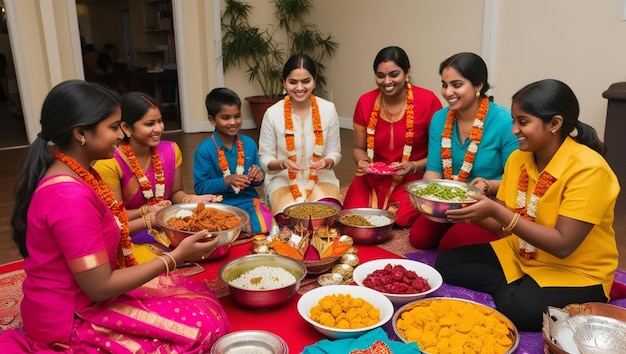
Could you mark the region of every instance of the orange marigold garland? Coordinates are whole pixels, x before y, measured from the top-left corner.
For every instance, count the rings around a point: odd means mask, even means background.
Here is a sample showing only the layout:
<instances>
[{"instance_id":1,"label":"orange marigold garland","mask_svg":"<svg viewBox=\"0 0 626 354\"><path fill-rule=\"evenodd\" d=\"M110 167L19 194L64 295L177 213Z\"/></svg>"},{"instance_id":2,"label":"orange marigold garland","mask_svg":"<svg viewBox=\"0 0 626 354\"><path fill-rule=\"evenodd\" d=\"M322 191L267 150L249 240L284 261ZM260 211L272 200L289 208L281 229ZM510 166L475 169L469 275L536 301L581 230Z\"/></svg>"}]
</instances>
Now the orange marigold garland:
<instances>
[{"instance_id":1,"label":"orange marigold garland","mask_svg":"<svg viewBox=\"0 0 626 354\"><path fill-rule=\"evenodd\" d=\"M412 151L414 134L414 98L411 84L407 82L406 87L407 92L406 94L407 98L406 119L405 146L403 147L402 162L408 162ZM367 128L367 155L371 162L374 163L375 134L378 121L380 114L380 107L376 103L370 117Z\"/></svg>"},{"instance_id":2,"label":"orange marigold garland","mask_svg":"<svg viewBox=\"0 0 626 354\"><path fill-rule=\"evenodd\" d=\"M456 112L451 109L448 112L442 135L442 144L441 153L444 176L445 179L452 180L457 180L462 182L466 181L473 167L475 156L482 138L483 132L484 120L488 112L489 104L489 99L485 97L481 101L469 135L470 143L466 152L463 163L458 175L453 175L452 168L452 134L453 126L456 116Z\"/></svg>"},{"instance_id":3,"label":"orange marigold garland","mask_svg":"<svg viewBox=\"0 0 626 354\"><path fill-rule=\"evenodd\" d=\"M314 136L314 146L311 160L314 162L321 160L324 149L324 140L320 114L315 96L311 94L310 97ZM292 117L292 105L290 96L286 96L284 100L284 112L285 138L288 156L290 160L297 163L297 158L295 148L294 127ZM306 186L306 197L303 196L296 182L297 171L288 171L290 183L290 189L295 201L300 202L304 201L308 199L314 187L318 181L318 174L314 171L309 171L308 180Z\"/></svg>"},{"instance_id":4,"label":"orange marigold garland","mask_svg":"<svg viewBox=\"0 0 626 354\"><path fill-rule=\"evenodd\" d=\"M55 158L59 160L65 164L84 180L101 198L109 208L114 216L116 222L120 228L120 241L118 245L117 258L118 267L121 268L137 265L137 262L132 254L133 248L130 236L127 213L123 203L116 200L112 192L96 171L91 166L88 171L74 159L58 150L55 150Z\"/></svg>"},{"instance_id":5,"label":"orange marigold garland","mask_svg":"<svg viewBox=\"0 0 626 354\"><path fill-rule=\"evenodd\" d=\"M235 173L240 175L244 175L244 164L245 158L243 146L242 142L238 134L235 138L236 142L237 154L236 169ZM231 173L228 162L225 155L224 147L218 148L217 149L218 157L218 163L224 177L231 175ZM232 187L235 193L237 194L241 191L238 187L233 186ZM217 142L215 140L214 135L212 137L215 145L217 148Z\"/></svg>"},{"instance_id":6,"label":"orange marigold garland","mask_svg":"<svg viewBox=\"0 0 626 354\"><path fill-rule=\"evenodd\" d=\"M517 212L526 219L534 222L537 211L537 205L540 198L542 198L550 187L557 179L549 174L548 172L542 172L535 187L528 203L527 202L527 190L529 182L529 177L525 166L523 166L518 183L518 189L516 199L516 212ZM526 241L519 238L519 254L526 259L534 259L536 256L536 248L531 244Z\"/></svg>"},{"instance_id":7,"label":"orange marigold garland","mask_svg":"<svg viewBox=\"0 0 626 354\"><path fill-rule=\"evenodd\" d=\"M144 198L145 198L148 205L156 204L164 199L165 189L165 178L163 168L157 148L151 148L151 162L154 170L155 178L155 190L153 191L151 184L140 165L132 148L127 142L123 142L120 146L125 155L127 156L132 169L140 184Z\"/></svg>"}]
</instances>

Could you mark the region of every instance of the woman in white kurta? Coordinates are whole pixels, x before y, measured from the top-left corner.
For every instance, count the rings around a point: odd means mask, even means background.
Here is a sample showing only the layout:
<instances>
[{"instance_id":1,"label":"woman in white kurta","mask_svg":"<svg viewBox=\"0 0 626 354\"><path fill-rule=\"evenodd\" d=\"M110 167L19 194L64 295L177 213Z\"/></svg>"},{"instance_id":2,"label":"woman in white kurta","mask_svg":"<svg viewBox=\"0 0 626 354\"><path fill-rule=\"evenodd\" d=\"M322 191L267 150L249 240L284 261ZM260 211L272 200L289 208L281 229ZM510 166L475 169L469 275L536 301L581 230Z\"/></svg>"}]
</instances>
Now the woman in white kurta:
<instances>
[{"instance_id":1,"label":"woman in white kurta","mask_svg":"<svg viewBox=\"0 0 626 354\"><path fill-rule=\"evenodd\" d=\"M259 145L260 164L267 173L264 188L265 194L268 196L273 216L279 214L288 206L295 203L307 201L322 201L341 205L339 189L340 184L332 169L341 160L341 148L338 116L333 103L313 95L317 73L314 61L306 55L298 54L289 58L283 69L284 87L288 94L285 98L272 106L265 112L260 132Z\"/></svg>"}]
</instances>

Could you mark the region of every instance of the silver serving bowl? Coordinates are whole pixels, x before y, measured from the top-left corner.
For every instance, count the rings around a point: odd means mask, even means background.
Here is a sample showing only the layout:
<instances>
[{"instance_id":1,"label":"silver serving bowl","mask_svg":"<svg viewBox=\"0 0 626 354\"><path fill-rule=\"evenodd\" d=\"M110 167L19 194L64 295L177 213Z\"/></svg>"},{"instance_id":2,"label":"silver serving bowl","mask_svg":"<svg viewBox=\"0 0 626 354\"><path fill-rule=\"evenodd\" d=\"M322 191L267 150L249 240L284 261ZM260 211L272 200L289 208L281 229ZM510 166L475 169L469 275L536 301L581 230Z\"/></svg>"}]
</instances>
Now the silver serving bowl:
<instances>
[{"instance_id":1,"label":"silver serving bowl","mask_svg":"<svg viewBox=\"0 0 626 354\"><path fill-rule=\"evenodd\" d=\"M283 213L281 215L281 223L285 226L290 226L294 227L300 224L305 228L308 228L309 222L309 218L315 230L316 228L322 226L326 226L330 227L334 225L337 213L340 211L340 207L332 204L320 202L305 202L301 203L293 204L284 209ZM321 208L331 208L333 211L331 215L323 216L312 215L310 219L308 215L299 215L297 208L309 209L318 207ZM293 213L298 213L297 216L293 216Z\"/></svg>"},{"instance_id":2,"label":"silver serving bowl","mask_svg":"<svg viewBox=\"0 0 626 354\"><path fill-rule=\"evenodd\" d=\"M282 338L270 332L259 330L243 330L232 332L223 336L214 343L211 349L211 354L242 353L261 353L288 354L289 350L288 346Z\"/></svg>"},{"instance_id":3,"label":"silver serving bowl","mask_svg":"<svg viewBox=\"0 0 626 354\"><path fill-rule=\"evenodd\" d=\"M445 211L463 208L476 202L476 200L470 197L462 201L447 201L428 196L418 196L415 191L425 187L432 183L437 183L447 187L459 187L467 189L471 193L481 193L477 188L464 182L442 179L427 179L423 180L418 180L407 183L404 188L409 194L411 203L420 213L429 219L438 222L445 223L449 222Z\"/></svg>"},{"instance_id":4,"label":"silver serving bowl","mask_svg":"<svg viewBox=\"0 0 626 354\"><path fill-rule=\"evenodd\" d=\"M351 236L354 242L358 244L374 244L381 243L387 240L391 237L391 232L394 224L397 220L397 214L384 209L366 208L355 208L353 209L345 209L339 212L336 217L336 221L341 225L341 232L346 235ZM390 220L389 224L378 226L357 226L346 223L342 218L353 214L360 215L364 217L383 216Z\"/></svg>"},{"instance_id":5,"label":"silver serving bowl","mask_svg":"<svg viewBox=\"0 0 626 354\"><path fill-rule=\"evenodd\" d=\"M307 274L306 268L300 261L284 256L273 254L251 254L234 259L221 266L218 273L220 279L228 285L231 298L237 303L243 306L254 309L265 310L277 307L286 303L296 294L300 287L301 282ZM269 290L265 289L259 290L247 289L233 285L231 282L242 274L260 266L279 267L284 269L293 274L296 279L295 282L286 286Z\"/></svg>"},{"instance_id":6,"label":"silver serving bowl","mask_svg":"<svg viewBox=\"0 0 626 354\"><path fill-rule=\"evenodd\" d=\"M248 224L250 217L244 210L236 207L218 203L205 203L205 208L211 208L234 213L241 222L235 227L227 230L210 232L208 236L214 236L219 238L219 242L217 248L206 258L203 261L220 258L229 253L231 243L236 240L244 226ZM170 227L167 222L170 218L175 217L181 210L192 211L196 208L198 203L182 203L169 206L162 209L155 215L156 224L160 227L167 236L171 243L171 247L176 247L186 237L195 234L195 232L181 230Z\"/></svg>"}]
</instances>

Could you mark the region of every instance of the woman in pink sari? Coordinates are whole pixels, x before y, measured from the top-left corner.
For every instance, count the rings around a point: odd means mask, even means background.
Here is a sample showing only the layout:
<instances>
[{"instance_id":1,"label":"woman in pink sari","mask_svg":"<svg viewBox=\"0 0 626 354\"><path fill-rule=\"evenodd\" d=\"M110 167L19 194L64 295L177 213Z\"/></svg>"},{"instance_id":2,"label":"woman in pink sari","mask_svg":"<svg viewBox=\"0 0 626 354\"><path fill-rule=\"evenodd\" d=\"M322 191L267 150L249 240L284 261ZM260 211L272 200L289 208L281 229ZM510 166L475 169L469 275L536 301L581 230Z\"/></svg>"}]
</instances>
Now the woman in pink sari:
<instances>
[{"instance_id":1,"label":"woman in pink sari","mask_svg":"<svg viewBox=\"0 0 626 354\"><path fill-rule=\"evenodd\" d=\"M118 96L106 88L79 80L70 80L55 86L44 101L41 119L42 131L31 145L24 161L15 192L16 201L12 220L13 236L24 258L24 268L27 275L23 285L24 297L21 306L23 329L6 331L0 335L0 352L29 352L196 353L207 352L215 340L230 330L224 311L215 295L198 283L168 273L182 260L203 258L216 248L217 240L204 240L207 232L201 231L183 240L176 249L138 266L133 256L126 211L97 173L90 166L93 160L111 158L123 135L120 129L121 115ZM56 145L53 157L46 146L50 140Z\"/></svg>"},{"instance_id":2,"label":"woman in pink sari","mask_svg":"<svg viewBox=\"0 0 626 354\"><path fill-rule=\"evenodd\" d=\"M421 179L426 163L429 124L433 114L442 107L434 93L411 84L409 79L410 63L406 53L401 47L385 47L376 55L373 67L378 88L362 95L357 103L354 115L354 145L353 156L357 164L356 175L347 192L343 208L356 208L367 207L392 210L398 214L396 225L403 227L410 226L420 213L410 204L409 196L404 190L404 185L410 181ZM370 173L372 168L381 165L389 174L380 174Z\"/></svg>"},{"instance_id":3,"label":"woman in pink sari","mask_svg":"<svg viewBox=\"0 0 626 354\"><path fill-rule=\"evenodd\" d=\"M156 211L173 203L192 202L213 202L216 198L215 194L199 195L185 193L183 188L182 165L182 154L176 142L160 140L165 129L162 115L155 99L141 92L131 92L121 96L122 123L121 128L124 133L124 140L115 151L114 158L96 161L94 167L112 191L117 200L121 200L127 209L135 256L139 263L154 259L158 254L169 250L169 241L163 233L152 227Z\"/></svg>"}]
</instances>

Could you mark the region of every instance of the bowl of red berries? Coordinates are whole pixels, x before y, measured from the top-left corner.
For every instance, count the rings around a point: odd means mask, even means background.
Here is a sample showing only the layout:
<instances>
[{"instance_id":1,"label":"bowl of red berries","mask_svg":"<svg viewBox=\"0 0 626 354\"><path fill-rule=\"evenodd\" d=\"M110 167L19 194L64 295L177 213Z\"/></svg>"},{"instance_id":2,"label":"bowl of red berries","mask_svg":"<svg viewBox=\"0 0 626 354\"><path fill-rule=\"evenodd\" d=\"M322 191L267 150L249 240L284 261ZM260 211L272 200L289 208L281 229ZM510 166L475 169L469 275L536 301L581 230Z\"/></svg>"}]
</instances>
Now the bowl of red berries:
<instances>
[{"instance_id":1,"label":"bowl of red berries","mask_svg":"<svg viewBox=\"0 0 626 354\"><path fill-rule=\"evenodd\" d=\"M435 269L427 264L412 260L406 259L379 259L363 263L356 267L353 273L353 280L360 286L364 286L373 289L382 293L396 305L402 305L423 298L437 290L444 283L441 274Z\"/></svg>"}]
</instances>

